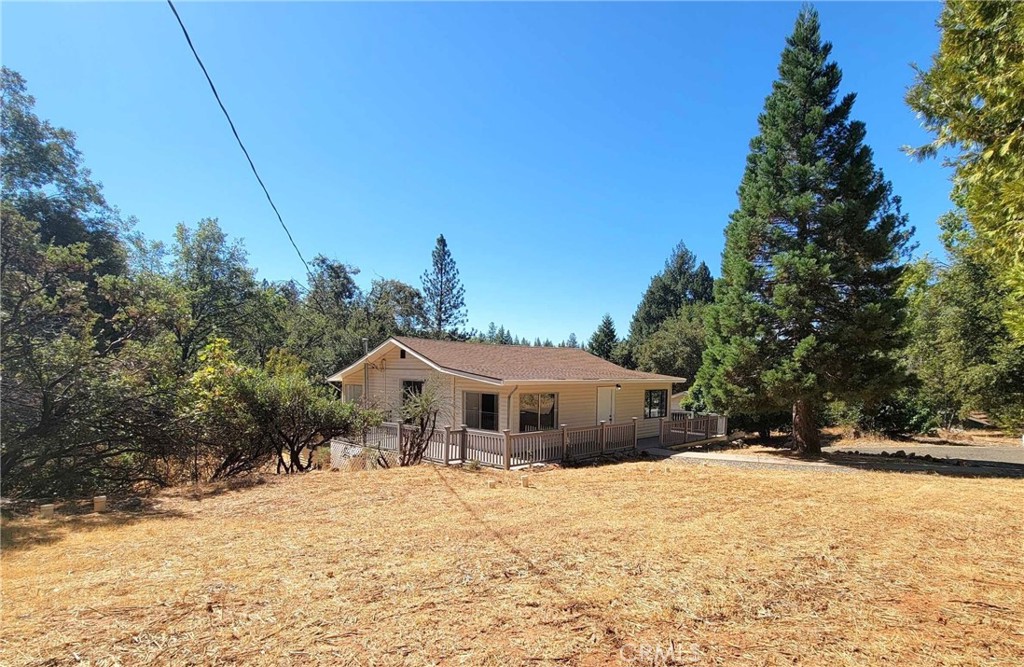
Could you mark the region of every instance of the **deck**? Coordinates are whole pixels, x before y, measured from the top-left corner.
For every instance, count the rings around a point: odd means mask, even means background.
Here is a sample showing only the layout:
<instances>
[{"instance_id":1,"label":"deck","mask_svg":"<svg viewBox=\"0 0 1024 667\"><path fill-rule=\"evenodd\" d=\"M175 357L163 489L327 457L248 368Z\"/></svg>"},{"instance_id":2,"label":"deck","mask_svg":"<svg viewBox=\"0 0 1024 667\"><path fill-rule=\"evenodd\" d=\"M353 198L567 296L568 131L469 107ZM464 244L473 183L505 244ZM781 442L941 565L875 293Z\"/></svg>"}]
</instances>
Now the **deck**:
<instances>
[{"instance_id":1,"label":"deck","mask_svg":"<svg viewBox=\"0 0 1024 667\"><path fill-rule=\"evenodd\" d=\"M558 429L514 434L507 430L500 432L448 426L434 431L423 457L428 461L444 465L474 462L483 466L508 469L546 463L570 462L630 451L638 451L654 446L662 448L697 445L724 438L727 431L727 418L716 415L704 415L691 418L661 420L659 436L637 440L637 418L621 423L601 422L592 426L569 427L563 425ZM365 451L398 452L402 442L413 432L413 427L395 422L386 422L357 436L334 439L331 446L331 467L339 468L348 460Z\"/></svg>"}]
</instances>

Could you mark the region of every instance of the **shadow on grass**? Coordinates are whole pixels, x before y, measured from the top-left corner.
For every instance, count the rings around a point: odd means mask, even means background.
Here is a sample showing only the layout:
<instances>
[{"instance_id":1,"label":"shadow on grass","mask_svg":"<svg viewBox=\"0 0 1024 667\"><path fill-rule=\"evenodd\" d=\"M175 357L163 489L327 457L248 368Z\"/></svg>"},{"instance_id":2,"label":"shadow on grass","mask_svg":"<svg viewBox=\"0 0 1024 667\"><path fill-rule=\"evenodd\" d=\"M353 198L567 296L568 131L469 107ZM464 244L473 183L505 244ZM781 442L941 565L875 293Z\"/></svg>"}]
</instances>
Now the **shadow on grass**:
<instances>
[{"instance_id":1,"label":"shadow on grass","mask_svg":"<svg viewBox=\"0 0 1024 667\"><path fill-rule=\"evenodd\" d=\"M98 514L93 512L93 500L37 501L7 501L0 529L0 549L14 550L58 542L73 533L90 531L113 526L128 526L146 521L190 517L190 513L161 506L162 501L170 499L201 501L271 483L276 483L284 476L251 475L215 482L169 488L151 496L119 498L108 497L108 511ZM40 505L50 502L55 505L54 519L41 519L38 515Z\"/></svg>"},{"instance_id":2,"label":"shadow on grass","mask_svg":"<svg viewBox=\"0 0 1024 667\"><path fill-rule=\"evenodd\" d=\"M4 550L17 550L59 542L72 533L88 532L102 528L127 526L151 520L186 517L186 513L176 510L163 509L158 507L156 498L134 498L104 513L86 513L79 507L85 503L75 502L55 503L55 515L53 519L38 518L34 513L14 519L4 519L0 537L0 547Z\"/></svg>"},{"instance_id":3,"label":"shadow on grass","mask_svg":"<svg viewBox=\"0 0 1024 667\"><path fill-rule=\"evenodd\" d=\"M268 484L277 483L289 475L276 475L252 474L218 481L192 485L184 485L167 489L162 493L162 497L173 497L199 501Z\"/></svg>"}]
</instances>

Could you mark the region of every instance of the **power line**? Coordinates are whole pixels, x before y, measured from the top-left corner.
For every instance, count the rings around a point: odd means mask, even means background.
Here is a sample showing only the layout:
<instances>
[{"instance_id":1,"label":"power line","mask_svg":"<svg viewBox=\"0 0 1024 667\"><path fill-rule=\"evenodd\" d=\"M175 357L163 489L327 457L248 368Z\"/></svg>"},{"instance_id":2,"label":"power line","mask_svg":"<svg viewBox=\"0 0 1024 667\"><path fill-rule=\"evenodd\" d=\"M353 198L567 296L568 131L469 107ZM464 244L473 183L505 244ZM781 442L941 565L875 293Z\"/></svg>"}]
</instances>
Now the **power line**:
<instances>
[{"instance_id":1,"label":"power line","mask_svg":"<svg viewBox=\"0 0 1024 667\"><path fill-rule=\"evenodd\" d=\"M293 238L259 173L242 140L228 111L223 103L211 77L198 53L184 24L172 0L166 0L173 13L196 60L202 71L219 106L228 122L236 140L247 160L252 172L255 176L287 237L306 270L307 275L312 279L312 273L309 266Z\"/></svg>"}]
</instances>

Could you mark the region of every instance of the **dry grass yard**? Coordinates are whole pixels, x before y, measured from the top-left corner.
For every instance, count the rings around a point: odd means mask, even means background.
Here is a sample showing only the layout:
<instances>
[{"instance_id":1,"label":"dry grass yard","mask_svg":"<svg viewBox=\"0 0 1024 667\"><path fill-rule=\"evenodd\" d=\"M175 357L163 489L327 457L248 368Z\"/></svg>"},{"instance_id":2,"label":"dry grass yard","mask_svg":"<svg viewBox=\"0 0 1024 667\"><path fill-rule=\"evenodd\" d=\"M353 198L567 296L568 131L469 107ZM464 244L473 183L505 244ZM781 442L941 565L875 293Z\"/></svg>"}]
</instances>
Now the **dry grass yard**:
<instances>
[{"instance_id":1,"label":"dry grass yard","mask_svg":"<svg viewBox=\"0 0 1024 667\"><path fill-rule=\"evenodd\" d=\"M431 467L385 472L315 473L235 490L211 489L198 498L181 491L163 495L143 511L10 521L3 527L1 664L113 664L564 665L665 664L735 665L1019 665L1024 653L1024 482L876 473L850 475L692 467L647 462L534 474L534 488L519 488L517 476Z\"/></svg>"}]
</instances>

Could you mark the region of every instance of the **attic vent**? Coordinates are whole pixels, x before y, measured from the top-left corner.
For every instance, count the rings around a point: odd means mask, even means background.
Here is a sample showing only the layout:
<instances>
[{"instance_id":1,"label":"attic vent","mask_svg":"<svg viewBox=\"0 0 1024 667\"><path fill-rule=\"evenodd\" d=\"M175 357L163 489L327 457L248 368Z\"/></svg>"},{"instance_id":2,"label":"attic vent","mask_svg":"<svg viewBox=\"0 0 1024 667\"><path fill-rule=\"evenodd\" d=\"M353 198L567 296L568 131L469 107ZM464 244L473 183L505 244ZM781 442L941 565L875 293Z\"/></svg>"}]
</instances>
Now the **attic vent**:
<instances>
[{"instance_id":1,"label":"attic vent","mask_svg":"<svg viewBox=\"0 0 1024 667\"><path fill-rule=\"evenodd\" d=\"M400 351L400 357L401 359L405 359L406 357L406 350L402 349Z\"/></svg>"}]
</instances>

